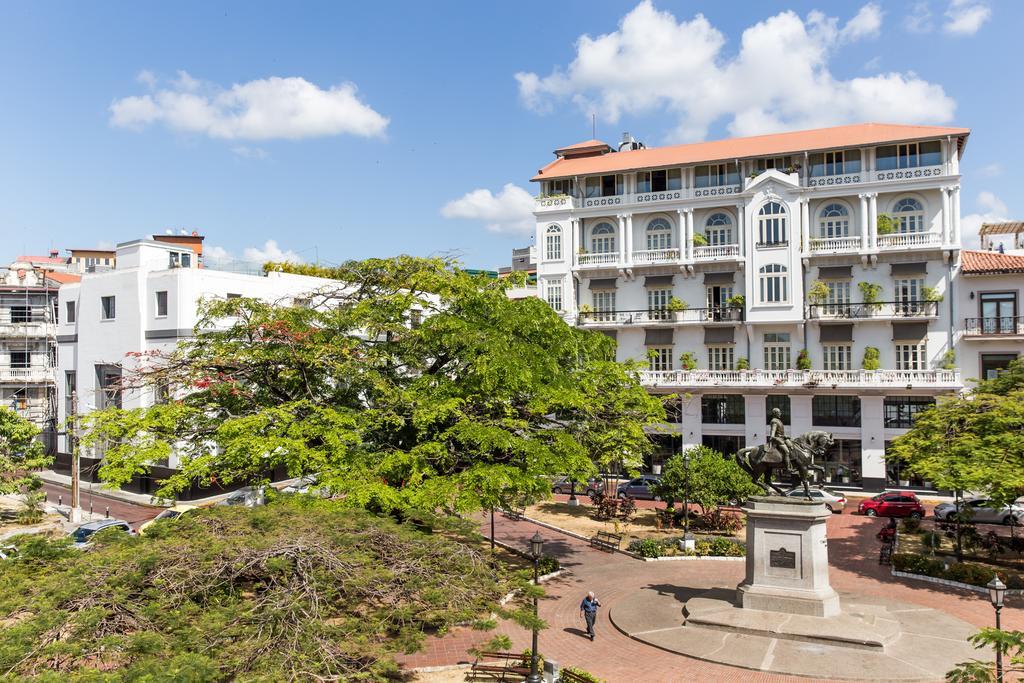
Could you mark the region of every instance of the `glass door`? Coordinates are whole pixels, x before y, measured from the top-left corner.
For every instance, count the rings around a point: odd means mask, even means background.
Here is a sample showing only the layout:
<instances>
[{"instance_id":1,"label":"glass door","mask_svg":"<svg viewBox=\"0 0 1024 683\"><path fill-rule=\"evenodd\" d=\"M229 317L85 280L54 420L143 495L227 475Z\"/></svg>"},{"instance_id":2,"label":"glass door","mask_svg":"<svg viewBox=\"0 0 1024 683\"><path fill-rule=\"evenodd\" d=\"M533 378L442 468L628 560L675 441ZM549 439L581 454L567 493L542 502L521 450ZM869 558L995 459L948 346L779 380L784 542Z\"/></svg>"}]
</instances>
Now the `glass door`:
<instances>
[{"instance_id":1,"label":"glass door","mask_svg":"<svg viewBox=\"0 0 1024 683\"><path fill-rule=\"evenodd\" d=\"M1000 293L981 293L980 298L980 307L982 330L984 334L1012 334L1016 332L1016 294L1011 292L1004 292Z\"/></svg>"}]
</instances>

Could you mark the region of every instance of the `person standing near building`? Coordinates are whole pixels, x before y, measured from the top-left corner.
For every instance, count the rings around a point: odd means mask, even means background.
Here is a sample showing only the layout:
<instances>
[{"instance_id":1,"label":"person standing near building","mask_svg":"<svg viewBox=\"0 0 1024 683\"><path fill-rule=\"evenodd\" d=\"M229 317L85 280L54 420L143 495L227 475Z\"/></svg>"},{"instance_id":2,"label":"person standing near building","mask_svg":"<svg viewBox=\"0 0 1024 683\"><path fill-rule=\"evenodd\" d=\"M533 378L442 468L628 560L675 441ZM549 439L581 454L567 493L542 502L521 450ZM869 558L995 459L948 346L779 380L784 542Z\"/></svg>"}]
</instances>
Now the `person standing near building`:
<instances>
[{"instance_id":1,"label":"person standing near building","mask_svg":"<svg viewBox=\"0 0 1024 683\"><path fill-rule=\"evenodd\" d=\"M596 620L597 608L601 605L592 591L587 593L580 605L581 614L585 619L587 627L587 634L592 642L595 638L594 624Z\"/></svg>"}]
</instances>

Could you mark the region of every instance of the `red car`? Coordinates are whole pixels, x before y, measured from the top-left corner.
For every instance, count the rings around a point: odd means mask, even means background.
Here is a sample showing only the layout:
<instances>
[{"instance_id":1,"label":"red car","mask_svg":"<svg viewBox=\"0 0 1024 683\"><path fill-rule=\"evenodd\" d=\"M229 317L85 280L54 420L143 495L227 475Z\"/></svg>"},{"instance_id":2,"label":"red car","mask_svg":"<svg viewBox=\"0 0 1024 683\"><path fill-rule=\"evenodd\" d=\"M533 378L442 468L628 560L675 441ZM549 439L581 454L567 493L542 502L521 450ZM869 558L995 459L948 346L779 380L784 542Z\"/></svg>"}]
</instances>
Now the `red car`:
<instances>
[{"instance_id":1,"label":"red car","mask_svg":"<svg viewBox=\"0 0 1024 683\"><path fill-rule=\"evenodd\" d=\"M870 499L862 501L858 507L858 513L871 517L909 517L920 520L925 514L925 508L913 492L887 492L875 496Z\"/></svg>"}]
</instances>

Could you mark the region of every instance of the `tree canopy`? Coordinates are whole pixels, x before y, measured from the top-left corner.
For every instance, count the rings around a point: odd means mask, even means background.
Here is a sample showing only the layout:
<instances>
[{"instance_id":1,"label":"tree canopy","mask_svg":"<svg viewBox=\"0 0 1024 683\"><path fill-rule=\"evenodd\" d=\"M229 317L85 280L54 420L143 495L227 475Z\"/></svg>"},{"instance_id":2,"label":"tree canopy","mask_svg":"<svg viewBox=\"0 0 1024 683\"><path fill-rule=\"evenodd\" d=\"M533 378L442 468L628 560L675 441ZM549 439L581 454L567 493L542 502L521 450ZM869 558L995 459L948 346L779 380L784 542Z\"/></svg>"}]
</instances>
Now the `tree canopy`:
<instances>
[{"instance_id":1,"label":"tree canopy","mask_svg":"<svg viewBox=\"0 0 1024 683\"><path fill-rule=\"evenodd\" d=\"M979 383L975 389L965 395L940 399L936 406L919 413L912 429L894 441L886 458L902 462L911 471L933 482L941 489L987 492L996 504L1008 503L1024 493L1024 361L1014 361L1006 372L995 378Z\"/></svg>"},{"instance_id":2,"label":"tree canopy","mask_svg":"<svg viewBox=\"0 0 1024 683\"><path fill-rule=\"evenodd\" d=\"M350 504L386 510L409 508L466 511L503 504L517 497L539 498L551 492L543 475L566 474L582 480L598 466L618 459L634 465L651 446L643 426L665 420L662 405L641 388L635 366L615 362L613 341L602 335L570 327L540 299L509 300L505 291L514 281L472 276L446 260L402 257L348 263L333 269L270 264L269 268L327 277L336 282L310 295L303 306L283 306L244 297L206 302L195 334L170 355L140 357L125 390L157 385L170 387L174 400L145 409L109 409L86 416L84 446L107 446L101 477L118 486L174 451L180 459L180 471L162 483L161 494L171 496L194 483L252 481L281 466L292 476L312 473Z\"/></svg>"},{"instance_id":3,"label":"tree canopy","mask_svg":"<svg viewBox=\"0 0 1024 683\"><path fill-rule=\"evenodd\" d=\"M25 493L30 508L35 506L34 496L42 483L33 472L49 465L52 459L44 453L43 444L35 438L41 430L9 408L0 407L0 494Z\"/></svg>"},{"instance_id":4,"label":"tree canopy","mask_svg":"<svg viewBox=\"0 0 1024 683\"><path fill-rule=\"evenodd\" d=\"M738 466L734 460L727 459L719 452L702 445L693 447L682 453L673 455L664 466L661 478L653 492L663 499L674 502L683 500L687 490L689 502L699 505L704 512L760 492L760 488L754 484L749 475ZM689 464L684 458L689 455Z\"/></svg>"}]
</instances>

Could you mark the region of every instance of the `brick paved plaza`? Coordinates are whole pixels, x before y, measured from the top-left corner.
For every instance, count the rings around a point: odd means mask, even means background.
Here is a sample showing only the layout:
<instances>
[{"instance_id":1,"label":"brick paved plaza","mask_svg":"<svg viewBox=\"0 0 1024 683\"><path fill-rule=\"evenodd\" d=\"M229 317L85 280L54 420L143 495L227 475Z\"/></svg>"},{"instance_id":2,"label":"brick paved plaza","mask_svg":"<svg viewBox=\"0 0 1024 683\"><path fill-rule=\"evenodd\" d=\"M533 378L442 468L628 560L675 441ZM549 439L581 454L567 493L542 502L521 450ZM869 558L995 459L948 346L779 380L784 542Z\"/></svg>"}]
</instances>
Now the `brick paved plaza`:
<instances>
[{"instance_id":1,"label":"brick paved plaza","mask_svg":"<svg viewBox=\"0 0 1024 683\"><path fill-rule=\"evenodd\" d=\"M633 640L616 630L608 620L608 609L645 588L669 592L682 588L734 587L744 578L743 562L697 561L642 562L622 554L611 555L589 548L585 542L526 521L515 522L498 515L496 522L497 539L527 549L529 539L538 529L545 540L545 553L558 557L568 572L545 585L548 595L541 600L540 613L550 627L540 634L540 652L564 666L579 666L611 682L626 681L652 683L687 681L805 681L810 680L728 667L667 652ZM854 592L937 609L979 627L993 624L993 611L985 595L892 577L888 567L878 566L875 534L884 522L847 513L832 516L828 524L831 585L841 592ZM402 659L406 667L433 667L473 661L467 649L494 636L460 628L442 639L432 638L424 651ZM587 590L593 590L602 602L597 627L597 640L593 643L584 637L584 625L577 606ZM1024 630L1024 602L1011 600L1003 613L1003 628ZM514 624L502 623L497 631L510 635L517 651L529 646L530 634Z\"/></svg>"}]
</instances>

